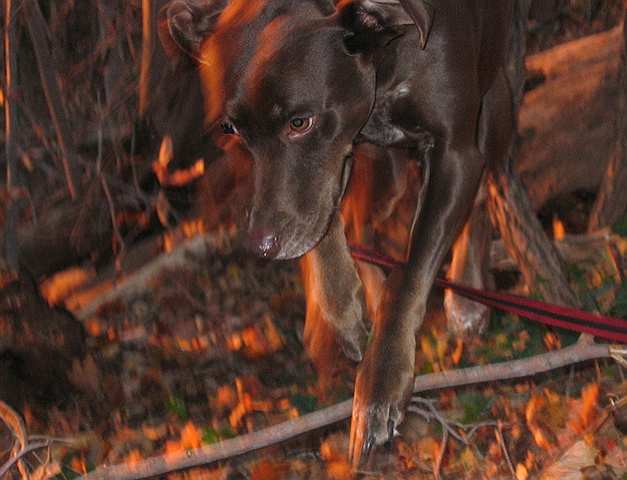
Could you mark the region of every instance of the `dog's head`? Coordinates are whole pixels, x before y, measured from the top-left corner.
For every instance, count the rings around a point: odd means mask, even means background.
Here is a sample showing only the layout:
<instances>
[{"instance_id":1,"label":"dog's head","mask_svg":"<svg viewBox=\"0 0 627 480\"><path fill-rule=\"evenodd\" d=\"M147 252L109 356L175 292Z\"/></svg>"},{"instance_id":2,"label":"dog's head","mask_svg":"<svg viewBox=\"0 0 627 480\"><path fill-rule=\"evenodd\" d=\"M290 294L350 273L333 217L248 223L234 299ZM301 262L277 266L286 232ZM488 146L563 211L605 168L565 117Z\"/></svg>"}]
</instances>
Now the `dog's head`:
<instances>
[{"instance_id":1,"label":"dog's head","mask_svg":"<svg viewBox=\"0 0 627 480\"><path fill-rule=\"evenodd\" d=\"M282 259L298 257L314 247L326 232L332 215L336 211L349 178L353 140L367 120L374 102L375 90L375 73L372 58L376 51L401 33L399 26L413 21L397 2L386 0L343 0L336 5L329 0L174 0L162 11L160 35L168 51L178 49L197 59L205 87L207 126L222 128L225 134L234 136L253 163L253 194L246 220L247 242L253 251L262 256ZM428 22L424 28L418 25L426 40ZM423 0L408 0L421 5Z\"/></svg>"}]
</instances>

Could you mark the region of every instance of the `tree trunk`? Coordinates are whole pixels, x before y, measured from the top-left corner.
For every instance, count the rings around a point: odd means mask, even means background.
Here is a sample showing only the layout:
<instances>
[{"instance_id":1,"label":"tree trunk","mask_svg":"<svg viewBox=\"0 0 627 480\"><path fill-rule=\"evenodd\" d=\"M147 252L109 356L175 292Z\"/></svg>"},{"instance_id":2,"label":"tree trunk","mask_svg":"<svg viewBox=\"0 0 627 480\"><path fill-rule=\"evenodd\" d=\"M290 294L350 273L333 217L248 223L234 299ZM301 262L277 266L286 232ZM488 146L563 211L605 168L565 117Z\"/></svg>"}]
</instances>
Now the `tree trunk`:
<instances>
[{"instance_id":1,"label":"tree trunk","mask_svg":"<svg viewBox=\"0 0 627 480\"><path fill-rule=\"evenodd\" d=\"M619 93L619 98L617 104L617 117L615 125L616 131L616 138L613 144L613 150L606 169L589 222L588 229L592 231L615 224L627 210L627 162L627 98L627 29L625 25L627 21L627 9L626 11L623 24L621 73Z\"/></svg>"},{"instance_id":2,"label":"tree trunk","mask_svg":"<svg viewBox=\"0 0 627 480\"><path fill-rule=\"evenodd\" d=\"M576 40L528 57L525 64L532 76L544 76L544 82L524 96L519 115L519 134L522 139L515 162L515 169L526 188L533 208L537 210L548 200L560 194L580 189L595 191L601 182L604 170L598 166L606 164L611 155L615 137L616 107L620 91L619 84L620 46L622 42L622 30L620 26L609 31Z\"/></svg>"},{"instance_id":3,"label":"tree trunk","mask_svg":"<svg viewBox=\"0 0 627 480\"><path fill-rule=\"evenodd\" d=\"M559 255L544 232L528 199L525 189L511 167L516 157L516 149L512 149L509 165L497 172L491 172L488 176L488 209L492 220L498 229L509 253L516 261L530 290L538 292L545 301L558 304L579 307L580 301L570 287ZM528 17L528 3L520 1L516 5L520 10L515 13L515 23L512 34L511 49L507 73L513 92L515 112L522 97L525 76L523 58L525 47L526 22Z\"/></svg>"}]
</instances>

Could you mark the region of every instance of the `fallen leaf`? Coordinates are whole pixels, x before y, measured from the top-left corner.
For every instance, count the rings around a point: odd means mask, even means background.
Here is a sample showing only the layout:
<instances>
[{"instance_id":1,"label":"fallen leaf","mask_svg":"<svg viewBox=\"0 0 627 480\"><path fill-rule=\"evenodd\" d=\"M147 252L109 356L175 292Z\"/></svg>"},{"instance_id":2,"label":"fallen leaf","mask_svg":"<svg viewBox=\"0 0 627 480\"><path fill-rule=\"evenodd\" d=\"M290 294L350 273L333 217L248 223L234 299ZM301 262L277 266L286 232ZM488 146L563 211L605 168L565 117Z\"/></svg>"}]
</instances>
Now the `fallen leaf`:
<instances>
[{"instance_id":1,"label":"fallen leaf","mask_svg":"<svg viewBox=\"0 0 627 480\"><path fill-rule=\"evenodd\" d=\"M254 465L251 469L250 476L251 480L280 480L286 477L286 475L289 471L289 464L284 462L275 462L264 459Z\"/></svg>"},{"instance_id":2,"label":"fallen leaf","mask_svg":"<svg viewBox=\"0 0 627 480\"><path fill-rule=\"evenodd\" d=\"M528 477L528 472L526 467L522 463L518 463L516 467L516 479L519 480L526 480Z\"/></svg>"},{"instance_id":3,"label":"fallen leaf","mask_svg":"<svg viewBox=\"0 0 627 480\"><path fill-rule=\"evenodd\" d=\"M580 433L586 430L593 422L598 412L597 403L598 405L599 388L598 384L594 383L586 386L582 389L581 398L572 410L572 419L569 424L570 426L575 432Z\"/></svg>"},{"instance_id":4,"label":"fallen leaf","mask_svg":"<svg viewBox=\"0 0 627 480\"><path fill-rule=\"evenodd\" d=\"M597 451L584 441L578 441L567 451L562 456L558 461L546 469L540 476L540 480L582 480L581 469L594 464Z\"/></svg>"},{"instance_id":5,"label":"fallen leaf","mask_svg":"<svg viewBox=\"0 0 627 480\"><path fill-rule=\"evenodd\" d=\"M73 267L55 274L41 283L40 290L42 295L47 302L51 305L59 304L63 300L79 287L95 276L95 272L92 268L88 270L83 268Z\"/></svg>"},{"instance_id":6,"label":"fallen leaf","mask_svg":"<svg viewBox=\"0 0 627 480\"><path fill-rule=\"evenodd\" d=\"M181 432L181 441L180 441L182 448L186 449L190 449L199 448L202 444L202 431L195 426L192 422L187 422Z\"/></svg>"},{"instance_id":7,"label":"fallen leaf","mask_svg":"<svg viewBox=\"0 0 627 480\"><path fill-rule=\"evenodd\" d=\"M461 360L461 359L463 352L463 348L464 344L462 339L458 337L456 340L456 345L455 349L452 354L452 357L453 365L458 365Z\"/></svg>"}]
</instances>

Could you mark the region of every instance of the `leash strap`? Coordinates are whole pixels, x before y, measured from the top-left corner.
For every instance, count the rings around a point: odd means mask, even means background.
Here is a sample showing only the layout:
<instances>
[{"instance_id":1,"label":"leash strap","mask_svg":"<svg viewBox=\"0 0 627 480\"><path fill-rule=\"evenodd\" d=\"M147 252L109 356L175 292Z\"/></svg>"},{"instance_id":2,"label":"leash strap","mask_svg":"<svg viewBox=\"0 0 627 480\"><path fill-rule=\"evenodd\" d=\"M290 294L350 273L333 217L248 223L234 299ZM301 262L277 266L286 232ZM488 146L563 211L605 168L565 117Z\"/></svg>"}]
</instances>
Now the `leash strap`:
<instances>
[{"instance_id":1,"label":"leash strap","mask_svg":"<svg viewBox=\"0 0 627 480\"><path fill-rule=\"evenodd\" d=\"M627 343L627 319L598 315L568 307L554 305L544 302L516 295L477 289L457 284L442 278L437 278L435 282L440 287L450 289L461 296L491 307L549 325L589 334L605 339L622 343ZM372 252L359 246L350 246L351 252L354 258L389 269L399 267L405 263L376 252Z\"/></svg>"}]
</instances>

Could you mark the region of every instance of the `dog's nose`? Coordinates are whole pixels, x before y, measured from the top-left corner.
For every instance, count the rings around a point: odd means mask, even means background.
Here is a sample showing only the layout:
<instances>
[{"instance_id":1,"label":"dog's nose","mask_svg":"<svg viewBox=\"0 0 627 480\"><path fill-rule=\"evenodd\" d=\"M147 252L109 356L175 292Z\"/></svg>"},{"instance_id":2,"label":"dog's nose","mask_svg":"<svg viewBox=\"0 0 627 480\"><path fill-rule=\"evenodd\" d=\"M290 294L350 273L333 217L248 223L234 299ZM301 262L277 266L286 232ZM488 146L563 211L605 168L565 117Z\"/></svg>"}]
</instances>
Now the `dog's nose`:
<instances>
[{"instance_id":1,"label":"dog's nose","mask_svg":"<svg viewBox=\"0 0 627 480\"><path fill-rule=\"evenodd\" d=\"M247 245L250 250L257 255L264 258L275 258L278 254L280 250L280 242L278 236L275 234L269 233L262 230L257 230L250 233L248 237Z\"/></svg>"}]
</instances>

